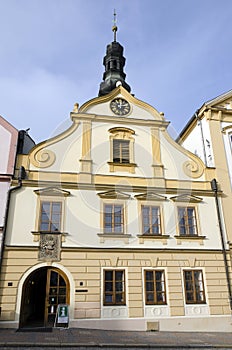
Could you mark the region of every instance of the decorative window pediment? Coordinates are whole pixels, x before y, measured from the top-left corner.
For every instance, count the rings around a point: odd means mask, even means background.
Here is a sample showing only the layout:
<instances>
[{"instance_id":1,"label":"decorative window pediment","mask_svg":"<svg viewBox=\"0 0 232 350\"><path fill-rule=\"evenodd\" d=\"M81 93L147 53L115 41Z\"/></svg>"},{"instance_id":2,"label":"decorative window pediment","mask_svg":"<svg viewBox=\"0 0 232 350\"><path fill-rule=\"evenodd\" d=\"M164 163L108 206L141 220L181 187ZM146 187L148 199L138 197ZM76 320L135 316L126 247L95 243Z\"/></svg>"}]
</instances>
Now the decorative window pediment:
<instances>
[{"instance_id":1,"label":"decorative window pediment","mask_svg":"<svg viewBox=\"0 0 232 350\"><path fill-rule=\"evenodd\" d=\"M131 198L131 196L127 194L120 191L111 190L111 191L104 192L100 193L98 193L98 196L103 199L119 199L126 200Z\"/></svg>"},{"instance_id":2,"label":"decorative window pediment","mask_svg":"<svg viewBox=\"0 0 232 350\"><path fill-rule=\"evenodd\" d=\"M109 132L115 136L116 136L121 139L122 138L127 138L131 135L135 134L135 131L129 128L123 127L115 127L110 129L109 128Z\"/></svg>"},{"instance_id":3,"label":"decorative window pediment","mask_svg":"<svg viewBox=\"0 0 232 350\"><path fill-rule=\"evenodd\" d=\"M163 201L167 200L167 197L157 194L154 192L147 192L137 195L133 196L138 200L157 201Z\"/></svg>"},{"instance_id":4,"label":"decorative window pediment","mask_svg":"<svg viewBox=\"0 0 232 350\"><path fill-rule=\"evenodd\" d=\"M61 196L59 197L69 196L71 192L63 190L56 187L48 187L46 188L45 188L33 191L35 192L35 194L42 196L40 195L47 196Z\"/></svg>"},{"instance_id":5,"label":"decorative window pediment","mask_svg":"<svg viewBox=\"0 0 232 350\"><path fill-rule=\"evenodd\" d=\"M202 201L203 199L199 197L191 195L186 194L182 194L182 195L175 196L170 198L172 201L177 202L181 202L194 203L198 203Z\"/></svg>"}]
</instances>

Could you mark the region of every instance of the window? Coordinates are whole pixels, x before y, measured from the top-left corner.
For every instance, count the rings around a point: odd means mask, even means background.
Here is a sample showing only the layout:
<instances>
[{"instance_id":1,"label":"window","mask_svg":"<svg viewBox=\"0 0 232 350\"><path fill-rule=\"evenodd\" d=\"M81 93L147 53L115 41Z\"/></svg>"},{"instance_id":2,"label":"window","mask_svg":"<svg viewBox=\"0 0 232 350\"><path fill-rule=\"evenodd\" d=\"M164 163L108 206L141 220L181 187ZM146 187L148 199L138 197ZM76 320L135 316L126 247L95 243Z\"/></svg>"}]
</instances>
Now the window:
<instances>
[{"instance_id":1,"label":"window","mask_svg":"<svg viewBox=\"0 0 232 350\"><path fill-rule=\"evenodd\" d=\"M129 147L130 141L128 140L113 139L113 162L116 163L130 163L130 158Z\"/></svg>"},{"instance_id":2,"label":"window","mask_svg":"<svg viewBox=\"0 0 232 350\"><path fill-rule=\"evenodd\" d=\"M135 140L133 135L135 135L135 131L131 129L123 127L116 127L109 129L110 137L110 159L108 163L110 167L109 168L110 172L120 171L132 173L135 173L136 164L134 162L134 144Z\"/></svg>"},{"instance_id":3,"label":"window","mask_svg":"<svg viewBox=\"0 0 232 350\"><path fill-rule=\"evenodd\" d=\"M164 271L162 270L145 270L145 301L146 305L162 304L166 304L166 299L165 282L165 278Z\"/></svg>"},{"instance_id":4,"label":"window","mask_svg":"<svg viewBox=\"0 0 232 350\"><path fill-rule=\"evenodd\" d=\"M205 295L203 279L203 275L201 270L185 270L184 273L184 281L185 291L186 303L188 304L192 304L205 303Z\"/></svg>"},{"instance_id":5,"label":"window","mask_svg":"<svg viewBox=\"0 0 232 350\"><path fill-rule=\"evenodd\" d=\"M104 273L104 305L125 305L125 271L123 270L105 270Z\"/></svg>"},{"instance_id":6,"label":"window","mask_svg":"<svg viewBox=\"0 0 232 350\"><path fill-rule=\"evenodd\" d=\"M157 206L147 206L143 205L142 208L142 222L143 228L142 226L143 234L152 235L157 235L161 234L160 212L160 208Z\"/></svg>"},{"instance_id":7,"label":"window","mask_svg":"<svg viewBox=\"0 0 232 350\"><path fill-rule=\"evenodd\" d=\"M197 235L196 217L195 212L195 208L193 207L178 207L178 216L179 228L179 232L180 236L184 236L189 235L189 236L193 235Z\"/></svg>"},{"instance_id":8,"label":"window","mask_svg":"<svg viewBox=\"0 0 232 350\"><path fill-rule=\"evenodd\" d=\"M41 204L41 211L39 229L40 231L53 232L59 232L61 229L61 218L62 204L63 203L59 202L42 201Z\"/></svg>"},{"instance_id":9,"label":"window","mask_svg":"<svg viewBox=\"0 0 232 350\"><path fill-rule=\"evenodd\" d=\"M119 233L117 234L123 233L124 229L123 231L123 205L109 204L105 204L104 207L104 233Z\"/></svg>"}]
</instances>

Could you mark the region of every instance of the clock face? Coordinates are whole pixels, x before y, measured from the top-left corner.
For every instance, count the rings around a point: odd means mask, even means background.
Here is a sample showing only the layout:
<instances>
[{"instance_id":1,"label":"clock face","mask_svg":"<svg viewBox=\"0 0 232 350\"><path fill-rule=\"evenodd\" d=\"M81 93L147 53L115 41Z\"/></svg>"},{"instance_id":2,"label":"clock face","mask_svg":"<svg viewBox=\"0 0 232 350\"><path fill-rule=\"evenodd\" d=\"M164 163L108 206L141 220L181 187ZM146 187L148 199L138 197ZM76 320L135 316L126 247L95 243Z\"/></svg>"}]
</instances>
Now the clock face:
<instances>
[{"instance_id":1,"label":"clock face","mask_svg":"<svg viewBox=\"0 0 232 350\"><path fill-rule=\"evenodd\" d=\"M113 100L112 100L110 104L110 107L114 114L121 116L123 115L127 115L130 111L130 104L125 100L121 98L117 98Z\"/></svg>"}]
</instances>

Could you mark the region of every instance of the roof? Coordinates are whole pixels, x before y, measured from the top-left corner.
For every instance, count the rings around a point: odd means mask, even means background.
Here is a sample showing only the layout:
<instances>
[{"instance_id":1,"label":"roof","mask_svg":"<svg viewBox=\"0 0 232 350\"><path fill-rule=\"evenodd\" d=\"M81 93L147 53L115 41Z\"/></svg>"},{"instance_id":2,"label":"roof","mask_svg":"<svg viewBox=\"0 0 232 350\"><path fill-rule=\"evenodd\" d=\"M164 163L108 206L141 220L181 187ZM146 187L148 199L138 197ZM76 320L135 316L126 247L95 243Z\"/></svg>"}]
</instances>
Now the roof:
<instances>
[{"instance_id":1,"label":"roof","mask_svg":"<svg viewBox=\"0 0 232 350\"><path fill-rule=\"evenodd\" d=\"M232 90L230 90L214 98L203 103L201 107L198 109L197 109L193 115L179 134L176 140L176 142L179 142L188 129L192 124L198 117L199 113L201 110L206 108L213 107L226 100L231 97L232 99Z\"/></svg>"}]
</instances>

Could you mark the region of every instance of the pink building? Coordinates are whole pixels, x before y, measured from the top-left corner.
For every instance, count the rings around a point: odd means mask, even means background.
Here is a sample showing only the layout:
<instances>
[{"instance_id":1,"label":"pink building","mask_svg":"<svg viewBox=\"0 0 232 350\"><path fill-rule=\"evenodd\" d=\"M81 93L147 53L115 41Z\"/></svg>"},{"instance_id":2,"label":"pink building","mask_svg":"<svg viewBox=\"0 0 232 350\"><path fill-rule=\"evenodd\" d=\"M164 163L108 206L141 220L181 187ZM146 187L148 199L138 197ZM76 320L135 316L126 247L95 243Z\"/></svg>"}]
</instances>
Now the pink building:
<instances>
[{"instance_id":1,"label":"pink building","mask_svg":"<svg viewBox=\"0 0 232 350\"><path fill-rule=\"evenodd\" d=\"M0 115L0 243L2 240L3 231L4 225L5 217L7 202L7 196L11 181L14 171L15 160L17 149L18 134L18 130L14 127L2 117Z\"/></svg>"}]
</instances>

